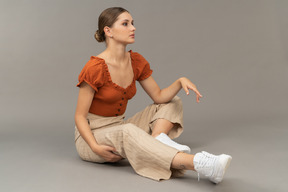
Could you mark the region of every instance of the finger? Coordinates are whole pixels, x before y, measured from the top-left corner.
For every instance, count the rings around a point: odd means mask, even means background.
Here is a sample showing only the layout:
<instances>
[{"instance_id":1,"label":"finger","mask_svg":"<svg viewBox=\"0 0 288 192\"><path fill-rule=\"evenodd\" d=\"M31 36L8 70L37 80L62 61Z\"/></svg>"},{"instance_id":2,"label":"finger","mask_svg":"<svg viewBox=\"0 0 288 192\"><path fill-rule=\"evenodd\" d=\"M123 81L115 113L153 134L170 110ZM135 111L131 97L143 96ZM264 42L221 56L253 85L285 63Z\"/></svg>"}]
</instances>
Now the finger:
<instances>
[{"instance_id":1,"label":"finger","mask_svg":"<svg viewBox=\"0 0 288 192\"><path fill-rule=\"evenodd\" d=\"M188 87L186 87L184 86L183 88L186 93L187 96L189 93Z\"/></svg>"},{"instance_id":2,"label":"finger","mask_svg":"<svg viewBox=\"0 0 288 192\"><path fill-rule=\"evenodd\" d=\"M110 151L116 152L116 149L115 148L110 146L106 146L107 148L106 149Z\"/></svg>"},{"instance_id":3,"label":"finger","mask_svg":"<svg viewBox=\"0 0 288 192\"><path fill-rule=\"evenodd\" d=\"M110 154L113 159L117 158L118 159L119 158L123 158L118 154L117 154L114 153Z\"/></svg>"},{"instance_id":4,"label":"finger","mask_svg":"<svg viewBox=\"0 0 288 192\"><path fill-rule=\"evenodd\" d=\"M107 151L108 151L114 155L115 155L119 156L117 151L114 147L108 146L107 147ZM121 157L121 156L120 155L120 157Z\"/></svg>"},{"instance_id":5,"label":"finger","mask_svg":"<svg viewBox=\"0 0 288 192\"><path fill-rule=\"evenodd\" d=\"M116 159L116 161L118 161L124 158L121 156L117 156Z\"/></svg>"},{"instance_id":6,"label":"finger","mask_svg":"<svg viewBox=\"0 0 288 192\"><path fill-rule=\"evenodd\" d=\"M199 103L200 102L199 97L199 95L196 96L197 103Z\"/></svg>"},{"instance_id":7,"label":"finger","mask_svg":"<svg viewBox=\"0 0 288 192\"><path fill-rule=\"evenodd\" d=\"M203 97L197 89L197 88L192 87L188 87L195 92L195 93L201 97Z\"/></svg>"},{"instance_id":8,"label":"finger","mask_svg":"<svg viewBox=\"0 0 288 192\"><path fill-rule=\"evenodd\" d=\"M111 153L115 155L120 156L120 154L116 151L110 151Z\"/></svg>"},{"instance_id":9,"label":"finger","mask_svg":"<svg viewBox=\"0 0 288 192\"><path fill-rule=\"evenodd\" d=\"M118 155L113 153L113 152L110 151L105 154L105 158L104 159L109 162L113 162L118 161L121 159L122 159L122 157Z\"/></svg>"},{"instance_id":10,"label":"finger","mask_svg":"<svg viewBox=\"0 0 288 192\"><path fill-rule=\"evenodd\" d=\"M196 96L200 97L200 93L194 90L194 91L196 95Z\"/></svg>"},{"instance_id":11,"label":"finger","mask_svg":"<svg viewBox=\"0 0 288 192\"><path fill-rule=\"evenodd\" d=\"M115 154L113 154L112 158L111 156L111 161L114 162L121 160L123 157L119 155Z\"/></svg>"},{"instance_id":12,"label":"finger","mask_svg":"<svg viewBox=\"0 0 288 192\"><path fill-rule=\"evenodd\" d=\"M195 88L193 91L199 96L202 97L202 96L199 91Z\"/></svg>"},{"instance_id":13,"label":"finger","mask_svg":"<svg viewBox=\"0 0 288 192\"><path fill-rule=\"evenodd\" d=\"M187 88L192 90L195 91L196 89L197 88L191 85L187 85Z\"/></svg>"}]
</instances>

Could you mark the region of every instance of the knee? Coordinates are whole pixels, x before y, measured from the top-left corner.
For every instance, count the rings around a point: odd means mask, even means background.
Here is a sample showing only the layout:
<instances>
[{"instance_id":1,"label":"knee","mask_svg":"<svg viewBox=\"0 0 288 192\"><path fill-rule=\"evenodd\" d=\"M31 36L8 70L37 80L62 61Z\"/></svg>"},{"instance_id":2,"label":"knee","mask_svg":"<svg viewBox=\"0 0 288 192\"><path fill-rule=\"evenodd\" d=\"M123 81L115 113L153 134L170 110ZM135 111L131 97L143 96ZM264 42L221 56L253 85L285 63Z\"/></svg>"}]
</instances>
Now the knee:
<instances>
[{"instance_id":1,"label":"knee","mask_svg":"<svg viewBox=\"0 0 288 192\"><path fill-rule=\"evenodd\" d=\"M175 103L173 104L177 105L177 108L178 106L181 110L183 106L182 101L182 99L178 96L176 95L171 101L171 103Z\"/></svg>"},{"instance_id":2,"label":"knee","mask_svg":"<svg viewBox=\"0 0 288 192\"><path fill-rule=\"evenodd\" d=\"M182 103L182 101L180 97L176 95L171 101L179 102Z\"/></svg>"},{"instance_id":3,"label":"knee","mask_svg":"<svg viewBox=\"0 0 288 192\"><path fill-rule=\"evenodd\" d=\"M130 135L134 135L138 133L140 131L142 131L140 128L135 125L131 123L126 123L128 124L123 125L123 130L122 128L123 134Z\"/></svg>"},{"instance_id":4,"label":"knee","mask_svg":"<svg viewBox=\"0 0 288 192\"><path fill-rule=\"evenodd\" d=\"M182 101L180 97L176 95L174 98L167 103L161 104L157 104L157 111L161 108L169 108L170 110L171 111L179 113L182 113L183 109Z\"/></svg>"},{"instance_id":5,"label":"knee","mask_svg":"<svg viewBox=\"0 0 288 192\"><path fill-rule=\"evenodd\" d=\"M126 123L128 124L124 124L123 127L123 132L128 133L133 131L133 128L134 130L136 126L135 125L131 123Z\"/></svg>"}]
</instances>

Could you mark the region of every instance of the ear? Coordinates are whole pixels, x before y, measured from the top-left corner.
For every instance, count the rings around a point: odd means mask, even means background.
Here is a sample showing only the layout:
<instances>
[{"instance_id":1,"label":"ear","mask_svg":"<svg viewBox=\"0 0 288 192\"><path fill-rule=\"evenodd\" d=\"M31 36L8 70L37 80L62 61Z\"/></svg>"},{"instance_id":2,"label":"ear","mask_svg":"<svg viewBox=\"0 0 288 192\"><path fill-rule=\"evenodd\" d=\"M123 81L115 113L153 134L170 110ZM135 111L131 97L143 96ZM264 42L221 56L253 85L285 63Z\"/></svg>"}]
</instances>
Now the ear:
<instances>
[{"instance_id":1,"label":"ear","mask_svg":"<svg viewBox=\"0 0 288 192\"><path fill-rule=\"evenodd\" d=\"M107 37L108 35L108 37L112 36L112 29L107 26L105 26L104 29L103 29Z\"/></svg>"}]
</instances>

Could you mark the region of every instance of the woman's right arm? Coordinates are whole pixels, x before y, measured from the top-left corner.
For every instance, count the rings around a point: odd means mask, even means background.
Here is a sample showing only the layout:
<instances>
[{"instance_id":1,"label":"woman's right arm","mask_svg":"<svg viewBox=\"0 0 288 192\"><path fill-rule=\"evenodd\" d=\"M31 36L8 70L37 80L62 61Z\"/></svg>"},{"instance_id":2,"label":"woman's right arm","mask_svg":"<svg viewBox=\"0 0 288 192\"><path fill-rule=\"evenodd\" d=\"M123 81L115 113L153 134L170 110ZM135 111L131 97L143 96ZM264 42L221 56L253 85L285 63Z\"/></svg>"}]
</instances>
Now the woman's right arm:
<instances>
[{"instance_id":1,"label":"woman's right arm","mask_svg":"<svg viewBox=\"0 0 288 192\"><path fill-rule=\"evenodd\" d=\"M75 115L75 123L81 136L86 142L94 153L96 153L104 158L106 161L113 162L120 160L122 157L111 152L116 152L116 148L104 145L99 145L96 140L94 136L88 123L87 118L88 112L92 102L95 92L95 90L88 84L85 81L81 83L79 90L78 100Z\"/></svg>"}]
</instances>

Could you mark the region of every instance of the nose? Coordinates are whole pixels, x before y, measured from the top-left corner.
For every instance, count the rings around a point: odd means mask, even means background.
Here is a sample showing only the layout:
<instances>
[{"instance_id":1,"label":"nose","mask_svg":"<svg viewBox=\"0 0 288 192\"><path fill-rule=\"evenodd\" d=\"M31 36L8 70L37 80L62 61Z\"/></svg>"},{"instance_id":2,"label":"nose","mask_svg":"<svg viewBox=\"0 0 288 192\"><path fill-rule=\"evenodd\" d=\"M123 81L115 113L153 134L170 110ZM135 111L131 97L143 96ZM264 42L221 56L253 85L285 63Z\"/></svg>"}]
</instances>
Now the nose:
<instances>
[{"instance_id":1,"label":"nose","mask_svg":"<svg viewBox=\"0 0 288 192\"><path fill-rule=\"evenodd\" d=\"M135 26L132 25L132 31L135 31L136 30Z\"/></svg>"}]
</instances>

